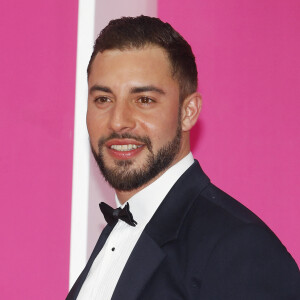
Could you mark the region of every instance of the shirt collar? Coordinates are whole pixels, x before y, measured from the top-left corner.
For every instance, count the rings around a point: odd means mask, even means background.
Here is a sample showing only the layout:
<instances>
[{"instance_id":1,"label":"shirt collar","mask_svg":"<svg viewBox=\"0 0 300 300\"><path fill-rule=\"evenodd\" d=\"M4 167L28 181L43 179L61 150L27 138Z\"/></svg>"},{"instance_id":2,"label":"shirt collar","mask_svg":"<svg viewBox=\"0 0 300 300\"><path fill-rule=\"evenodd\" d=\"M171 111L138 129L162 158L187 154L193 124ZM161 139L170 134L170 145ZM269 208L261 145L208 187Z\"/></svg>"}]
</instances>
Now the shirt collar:
<instances>
[{"instance_id":1,"label":"shirt collar","mask_svg":"<svg viewBox=\"0 0 300 300\"><path fill-rule=\"evenodd\" d=\"M188 168L194 163L194 159L192 153L190 153L170 168L151 184L140 191L130 198L127 202L129 203L130 209L134 219L137 223L137 227L144 227L149 221L165 197L175 183ZM117 207L121 206L116 194L115 198L116 200Z\"/></svg>"}]
</instances>

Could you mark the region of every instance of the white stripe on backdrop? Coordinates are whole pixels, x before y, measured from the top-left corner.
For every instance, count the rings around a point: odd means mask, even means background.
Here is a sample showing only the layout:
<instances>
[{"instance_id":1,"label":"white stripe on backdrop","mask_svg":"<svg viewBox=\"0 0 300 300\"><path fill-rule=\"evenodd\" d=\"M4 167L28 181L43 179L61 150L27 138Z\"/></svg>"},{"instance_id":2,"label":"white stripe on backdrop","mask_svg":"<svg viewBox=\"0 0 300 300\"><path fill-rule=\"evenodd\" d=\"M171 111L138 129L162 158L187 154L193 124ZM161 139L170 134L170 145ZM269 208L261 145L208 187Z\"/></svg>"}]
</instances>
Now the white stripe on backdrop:
<instances>
[{"instance_id":1,"label":"white stripe on backdrop","mask_svg":"<svg viewBox=\"0 0 300 300\"><path fill-rule=\"evenodd\" d=\"M105 222L98 210L98 204L100 201L113 202L114 198L113 191L109 188L100 175L94 162L90 157L88 137L85 122L87 90L86 68L92 51L92 47L95 39L103 27L105 27L110 20L123 16L136 16L142 14L152 16L157 16L157 0L79 0L78 21L77 57L76 82L75 111L74 138L73 171L72 201L70 263L69 286L71 287L84 267Z\"/></svg>"}]
</instances>

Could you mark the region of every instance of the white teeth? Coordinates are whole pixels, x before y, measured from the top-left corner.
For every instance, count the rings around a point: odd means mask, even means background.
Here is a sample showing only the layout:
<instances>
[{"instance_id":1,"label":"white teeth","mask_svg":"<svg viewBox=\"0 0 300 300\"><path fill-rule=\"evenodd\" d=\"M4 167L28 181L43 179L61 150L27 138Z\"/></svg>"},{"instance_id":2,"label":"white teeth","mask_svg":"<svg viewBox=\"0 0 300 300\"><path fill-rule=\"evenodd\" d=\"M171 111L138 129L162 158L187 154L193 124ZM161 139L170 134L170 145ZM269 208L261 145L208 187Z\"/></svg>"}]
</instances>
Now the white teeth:
<instances>
[{"instance_id":1,"label":"white teeth","mask_svg":"<svg viewBox=\"0 0 300 300\"><path fill-rule=\"evenodd\" d=\"M136 148L141 147L141 145L129 144L127 145L112 145L111 148L112 149L119 151L129 151L133 149L138 149Z\"/></svg>"}]
</instances>

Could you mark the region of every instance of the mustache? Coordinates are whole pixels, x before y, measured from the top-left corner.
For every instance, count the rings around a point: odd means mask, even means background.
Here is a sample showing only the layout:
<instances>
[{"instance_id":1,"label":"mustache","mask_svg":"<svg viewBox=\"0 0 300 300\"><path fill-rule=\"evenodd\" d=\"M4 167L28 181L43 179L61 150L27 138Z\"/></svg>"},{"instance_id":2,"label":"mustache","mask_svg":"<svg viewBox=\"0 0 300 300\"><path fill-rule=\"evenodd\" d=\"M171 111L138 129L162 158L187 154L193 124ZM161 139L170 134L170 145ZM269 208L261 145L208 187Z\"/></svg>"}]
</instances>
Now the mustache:
<instances>
[{"instance_id":1,"label":"mustache","mask_svg":"<svg viewBox=\"0 0 300 300\"><path fill-rule=\"evenodd\" d=\"M152 153L152 143L149 137L147 136L143 136L143 137L135 135L128 133L119 134L115 132L114 132L107 137L101 138L100 137L98 144L99 150L102 148L105 143L112 139L132 139L142 143L145 144L149 151Z\"/></svg>"}]
</instances>

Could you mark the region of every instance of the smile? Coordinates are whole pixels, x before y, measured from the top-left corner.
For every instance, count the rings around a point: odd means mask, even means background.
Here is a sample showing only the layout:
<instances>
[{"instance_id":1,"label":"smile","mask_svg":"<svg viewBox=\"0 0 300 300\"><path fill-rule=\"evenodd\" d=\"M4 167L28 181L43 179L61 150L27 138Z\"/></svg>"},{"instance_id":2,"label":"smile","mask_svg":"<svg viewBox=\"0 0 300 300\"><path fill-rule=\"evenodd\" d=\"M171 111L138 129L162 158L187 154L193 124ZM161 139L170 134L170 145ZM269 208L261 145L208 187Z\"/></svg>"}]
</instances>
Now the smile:
<instances>
[{"instance_id":1,"label":"smile","mask_svg":"<svg viewBox=\"0 0 300 300\"><path fill-rule=\"evenodd\" d=\"M142 145L130 144L124 145L124 144L122 145L111 145L110 148L115 150L117 151L121 151L121 152L125 151L129 151L134 150L138 148L142 147Z\"/></svg>"}]
</instances>

